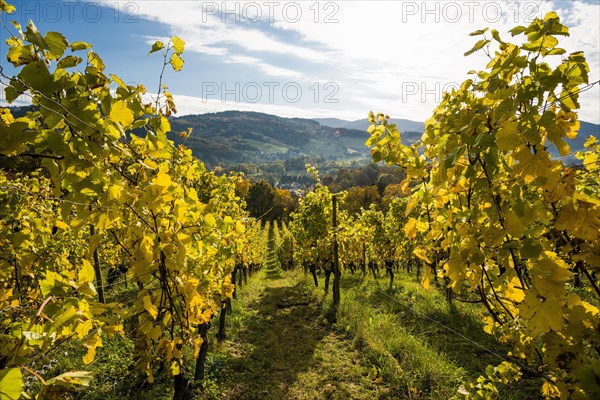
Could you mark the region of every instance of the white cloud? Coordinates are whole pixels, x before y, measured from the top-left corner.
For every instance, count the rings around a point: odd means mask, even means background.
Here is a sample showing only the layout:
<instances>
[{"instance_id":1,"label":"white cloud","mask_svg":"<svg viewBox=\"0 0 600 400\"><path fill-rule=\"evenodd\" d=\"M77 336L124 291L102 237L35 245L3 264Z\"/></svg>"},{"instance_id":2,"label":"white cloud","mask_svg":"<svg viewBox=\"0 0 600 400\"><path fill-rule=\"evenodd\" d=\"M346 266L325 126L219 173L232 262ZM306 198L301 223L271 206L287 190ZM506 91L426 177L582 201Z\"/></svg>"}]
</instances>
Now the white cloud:
<instances>
[{"instance_id":1,"label":"white cloud","mask_svg":"<svg viewBox=\"0 0 600 400\"><path fill-rule=\"evenodd\" d=\"M327 117L332 117L331 110L320 108L314 108L308 109L296 107L292 105L241 103L232 101L223 101L216 99L203 99L198 97L179 95L174 95L174 101L177 103L178 115L199 114L235 110L261 112L286 117L310 118ZM357 119L357 115L366 119L366 114L361 115L362 110L348 110L338 114L340 118L345 118L351 120ZM146 98L149 100L153 97L149 96Z\"/></svg>"},{"instance_id":2,"label":"white cloud","mask_svg":"<svg viewBox=\"0 0 600 400\"><path fill-rule=\"evenodd\" d=\"M570 28L571 36L561 40L561 46L569 52L584 50L591 68L590 81L600 80L600 5L578 1L516 1L512 0L478 1L362 1L282 2L231 1L227 2L171 1L157 1L139 2L138 16L167 25L172 34L180 35L188 44L187 50L221 58L225 62L239 63L244 69L243 76L252 81L252 71L279 79L315 80L337 82L343 95L338 106L321 105L333 114L347 113L349 109L363 110L357 118L372 108L377 108L395 116L422 120L428 117L439 99L443 88L467 79L467 71L484 69L488 59L483 54L463 55L478 39L467 36L471 31L489 26L498 30L504 38L511 39L507 31L516 25L527 25L533 17L543 17L547 11L555 9ZM600 124L600 84L582 95L580 118ZM226 16L228 22L223 22L217 11L234 12ZM108 6L119 5L113 0L104 0ZM260 14L259 22L250 22Z\"/></svg>"},{"instance_id":3,"label":"white cloud","mask_svg":"<svg viewBox=\"0 0 600 400\"><path fill-rule=\"evenodd\" d=\"M291 70L286 68L282 68L263 62L259 59L253 57L238 55L233 55L226 58L226 62L231 63L245 64L257 67L261 71L267 75L277 77L292 79L302 79L303 74L297 71Z\"/></svg>"}]
</instances>

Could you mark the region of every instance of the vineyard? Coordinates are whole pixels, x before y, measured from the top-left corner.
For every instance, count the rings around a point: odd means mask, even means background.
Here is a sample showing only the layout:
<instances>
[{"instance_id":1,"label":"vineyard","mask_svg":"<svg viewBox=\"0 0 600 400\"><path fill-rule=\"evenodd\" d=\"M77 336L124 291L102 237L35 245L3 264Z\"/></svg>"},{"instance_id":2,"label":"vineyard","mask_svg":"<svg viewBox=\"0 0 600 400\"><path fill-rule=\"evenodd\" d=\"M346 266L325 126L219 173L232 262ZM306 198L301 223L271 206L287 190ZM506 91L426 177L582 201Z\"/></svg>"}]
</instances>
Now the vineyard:
<instances>
[{"instance_id":1,"label":"vineyard","mask_svg":"<svg viewBox=\"0 0 600 400\"><path fill-rule=\"evenodd\" d=\"M177 36L153 43L149 57L156 57L160 72L156 93L112 75L90 43L68 41L60 32L40 33L34 24L4 26L12 35L7 41L7 60L17 72L12 77L0 70L8 103L27 95L34 109L16 118L7 107L0 111L0 399L119 398L481 398L600 399L600 180L598 140L590 136L575 168L550 155L553 145L563 157L571 153L566 140L578 135L578 94L595 84L588 81L589 68L583 52L568 54L557 43L569 31L553 11L527 26L516 26L510 33L523 44L508 43L494 29L472 32L479 40L467 54L483 51L490 59L485 71L475 71L460 87L447 93L426 122L422 139L408 147L387 114L370 112L367 144L375 161L397 166L406 172L402 193L384 211L374 206L354 214L343 208L346 192L331 193L313 166L306 167L315 182L286 222L252 218L238 190L244 179L243 174L219 174L206 168L184 144L192 131L180 132L180 146L167 137L176 106L163 78L183 70L185 42ZM14 7L0 0L0 14L12 14Z\"/></svg>"}]
</instances>

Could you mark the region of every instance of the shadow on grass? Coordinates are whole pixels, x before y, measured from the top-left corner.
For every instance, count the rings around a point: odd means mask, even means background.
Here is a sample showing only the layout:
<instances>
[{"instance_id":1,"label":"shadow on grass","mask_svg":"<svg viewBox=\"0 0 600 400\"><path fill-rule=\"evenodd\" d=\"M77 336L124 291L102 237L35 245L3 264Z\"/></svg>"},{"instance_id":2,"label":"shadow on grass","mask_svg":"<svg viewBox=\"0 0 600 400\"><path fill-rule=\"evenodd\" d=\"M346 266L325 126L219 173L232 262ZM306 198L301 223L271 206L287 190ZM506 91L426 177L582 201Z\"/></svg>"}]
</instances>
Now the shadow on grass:
<instances>
[{"instance_id":1,"label":"shadow on grass","mask_svg":"<svg viewBox=\"0 0 600 400\"><path fill-rule=\"evenodd\" d=\"M342 278L340 282L340 288L342 291L357 288L361 286L366 279L362 276L362 273L358 273L352 274L348 271L344 271L342 274Z\"/></svg>"},{"instance_id":2,"label":"shadow on grass","mask_svg":"<svg viewBox=\"0 0 600 400\"><path fill-rule=\"evenodd\" d=\"M240 337L241 345L244 349L241 357L228 360L227 375L232 382L227 386L231 388L224 398L237 399L284 399L289 389L295 381L298 374L309 369L313 360L313 356L316 346L327 334L326 330L318 326L320 315L320 309L317 301L312 298L308 288L303 283L290 287L266 288L258 301L250 305L250 310L256 317L248 320L247 329Z\"/></svg>"}]
</instances>

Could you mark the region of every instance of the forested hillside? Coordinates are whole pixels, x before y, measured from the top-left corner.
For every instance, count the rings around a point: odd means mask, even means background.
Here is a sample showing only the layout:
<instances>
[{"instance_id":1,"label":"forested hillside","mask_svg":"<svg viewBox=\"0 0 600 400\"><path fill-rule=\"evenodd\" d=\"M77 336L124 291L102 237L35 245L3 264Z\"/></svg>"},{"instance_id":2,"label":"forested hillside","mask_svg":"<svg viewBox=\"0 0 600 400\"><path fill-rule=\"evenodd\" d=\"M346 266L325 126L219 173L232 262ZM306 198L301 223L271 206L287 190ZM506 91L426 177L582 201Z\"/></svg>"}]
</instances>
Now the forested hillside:
<instances>
[{"instance_id":1,"label":"forested hillside","mask_svg":"<svg viewBox=\"0 0 600 400\"><path fill-rule=\"evenodd\" d=\"M293 118L285 118L261 113L233 111L211 114L193 115L171 118L174 141L178 141L176 133L192 128L192 134L186 141L186 145L191 148L196 156L208 163L229 165L237 163L263 163L267 161L282 160L300 156L319 157L329 160L367 160L368 150L363 146L367 136L366 131L351 129L326 127L312 120Z\"/></svg>"}]
</instances>

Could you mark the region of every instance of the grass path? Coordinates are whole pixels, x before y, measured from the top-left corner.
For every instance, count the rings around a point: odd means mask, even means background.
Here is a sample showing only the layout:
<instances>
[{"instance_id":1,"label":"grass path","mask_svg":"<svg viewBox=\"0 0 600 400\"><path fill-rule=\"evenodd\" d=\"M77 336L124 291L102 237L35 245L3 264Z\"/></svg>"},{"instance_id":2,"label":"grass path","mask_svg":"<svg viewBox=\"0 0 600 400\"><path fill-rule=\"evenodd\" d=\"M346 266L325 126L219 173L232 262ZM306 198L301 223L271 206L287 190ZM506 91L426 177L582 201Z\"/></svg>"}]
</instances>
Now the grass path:
<instances>
[{"instance_id":1,"label":"grass path","mask_svg":"<svg viewBox=\"0 0 600 400\"><path fill-rule=\"evenodd\" d=\"M323 322L322 299L300 272L289 272L278 269L274 262L269 262L266 268L251 279L248 285L241 289L229 322L229 339L213 348L224 356L223 369L218 379L221 383L218 398L227 399L389 399L390 388L380 383L373 371L373 367L364 361L349 339L332 330Z\"/></svg>"}]
</instances>

